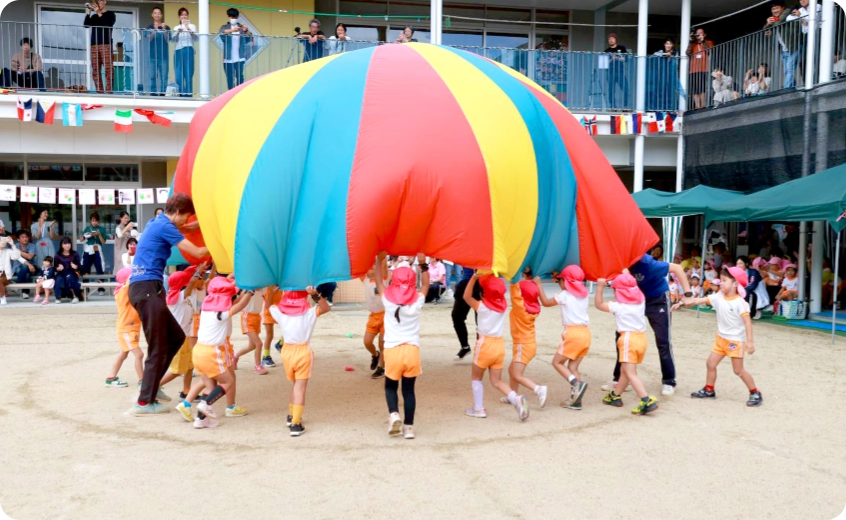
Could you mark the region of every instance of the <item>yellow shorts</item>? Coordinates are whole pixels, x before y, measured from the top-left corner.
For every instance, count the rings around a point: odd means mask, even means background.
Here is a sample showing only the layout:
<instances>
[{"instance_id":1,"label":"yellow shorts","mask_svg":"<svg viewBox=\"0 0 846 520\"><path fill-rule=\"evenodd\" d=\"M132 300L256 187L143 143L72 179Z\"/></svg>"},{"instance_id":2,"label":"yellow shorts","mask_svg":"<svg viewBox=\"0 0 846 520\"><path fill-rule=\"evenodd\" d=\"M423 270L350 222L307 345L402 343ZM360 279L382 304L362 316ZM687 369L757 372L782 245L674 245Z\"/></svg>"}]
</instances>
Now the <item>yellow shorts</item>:
<instances>
[{"instance_id":1,"label":"yellow shorts","mask_svg":"<svg viewBox=\"0 0 846 520\"><path fill-rule=\"evenodd\" d=\"M177 375L184 375L194 368L192 360L192 349L190 345L190 341L187 337L182 346L172 361L169 368L170 372Z\"/></svg>"},{"instance_id":2,"label":"yellow shorts","mask_svg":"<svg viewBox=\"0 0 846 520\"><path fill-rule=\"evenodd\" d=\"M591 334L589 328L583 325L569 325L562 334L565 339L559 346L557 353L566 358L572 360L585 357L589 350L591 343Z\"/></svg>"},{"instance_id":3,"label":"yellow shorts","mask_svg":"<svg viewBox=\"0 0 846 520\"><path fill-rule=\"evenodd\" d=\"M719 355L742 359L745 357L746 350L746 346L745 342L741 342L730 340L728 340L717 335L716 337L714 346L712 352Z\"/></svg>"},{"instance_id":4,"label":"yellow shorts","mask_svg":"<svg viewBox=\"0 0 846 520\"><path fill-rule=\"evenodd\" d=\"M619 362L637 364L641 364L647 347L647 340L645 332L622 332L618 341L617 345L619 356Z\"/></svg>"},{"instance_id":5,"label":"yellow shorts","mask_svg":"<svg viewBox=\"0 0 846 520\"><path fill-rule=\"evenodd\" d=\"M384 321L385 311L377 313L370 313L366 327L366 333L375 334L384 334Z\"/></svg>"},{"instance_id":6,"label":"yellow shorts","mask_svg":"<svg viewBox=\"0 0 846 520\"><path fill-rule=\"evenodd\" d=\"M198 333L200 322L200 315L199 313L195 313L193 319L193 331L191 336L189 337L193 338L197 338L198 337Z\"/></svg>"},{"instance_id":7,"label":"yellow shorts","mask_svg":"<svg viewBox=\"0 0 846 520\"><path fill-rule=\"evenodd\" d=\"M422 372L420 353L419 347L408 344L402 344L392 348L388 348L384 349L385 376L391 380L398 381L403 377L410 378L419 376Z\"/></svg>"},{"instance_id":8,"label":"yellow shorts","mask_svg":"<svg viewBox=\"0 0 846 520\"><path fill-rule=\"evenodd\" d=\"M512 362L517 362L526 365L535 357L537 348L536 342L529 343L515 343L513 346L513 353Z\"/></svg>"},{"instance_id":9,"label":"yellow shorts","mask_svg":"<svg viewBox=\"0 0 846 520\"><path fill-rule=\"evenodd\" d=\"M119 332L117 333L119 345L124 353L133 350L141 348L139 342L140 340L140 331L132 331L130 332Z\"/></svg>"},{"instance_id":10,"label":"yellow shorts","mask_svg":"<svg viewBox=\"0 0 846 520\"><path fill-rule=\"evenodd\" d=\"M227 355L227 349L225 345L217 346L197 343L194 348L192 354L192 360L195 371L210 378L215 378L227 371L226 359Z\"/></svg>"},{"instance_id":11,"label":"yellow shorts","mask_svg":"<svg viewBox=\"0 0 846 520\"><path fill-rule=\"evenodd\" d=\"M251 332L258 334L261 332L262 318L262 314L256 314L245 312L241 312L241 326L242 334L245 335Z\"/></svg>"},{"instance_id":12,"label":"yellow shorts","mask_svg":"<svg viewBox=\"0 0 846 520\"><path fill-rule=\"evenodd\" d=\"M306 380L311 377L314 355L313 351L308 344L285 344L281 354L283 364L288 381L302 380Z\"/></svg>"},{"instance_id":13,"label":"yellow shorts","mask_svg":"<svg viewBox=\"0 0 846 520\"><path fill-rule=\"evenodd\" d=\"M501 370L504 364L505 350L505 345L502 337L488 337L480 336L474 348L474 354L473 363L483 369L491 368Z\"/></svg>"}]
</instances>

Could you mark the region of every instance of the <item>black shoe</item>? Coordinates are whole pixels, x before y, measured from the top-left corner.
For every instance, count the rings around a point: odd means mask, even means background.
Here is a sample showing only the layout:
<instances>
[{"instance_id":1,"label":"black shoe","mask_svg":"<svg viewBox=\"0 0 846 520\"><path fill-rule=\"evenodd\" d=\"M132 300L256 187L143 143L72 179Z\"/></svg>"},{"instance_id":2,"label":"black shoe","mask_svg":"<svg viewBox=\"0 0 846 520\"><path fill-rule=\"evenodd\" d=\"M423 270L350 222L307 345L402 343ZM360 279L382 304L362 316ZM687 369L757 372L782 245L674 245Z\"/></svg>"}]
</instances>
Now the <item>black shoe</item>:
<instances>
[{"instance_id":1,"label":"black shoe","mask_svg":"<svg viewBox=\"0 0 846 520\"><path fill-rule=\"evenodd\" d=\"M379 357L377 354L376 356L372 356L370 370L374 370L378 367Z\"/></svg>"},{"instance_id":2,"label":"black shoe","mask_svg":"<svg viewBox=\"0 0 846 520\"><path fill-rule=\"evenodd\" d=\"M98 295L105 295L106 293L104 288L100 288L99 290L98 288Z\"/></svg>"},{"instance_id":3,"label":"black shoe","mask_svg":"<svg viewBox=\"0 0 846 520\"><path fill-rule=\"evenodd\" d=\"M187 396L187 394L183 392L179 392L179 397L181 400L185 400Z\"/></svg>"},{"instance_id":4,"label":"black shoe","mask_svg":"<svg viewBox=\"0 0 846 520\"><path fill-rule=\"evenodd\" d=\"M463 359L466 355L470 353L471 351L470 347L466 347L462 346L458 353L456 354L455 358L458 359Z\"/></svg>"},{"instance_id":5,"label":"black shoe","mask_svg":"<svg viewBox=\"0 0 846 520\"><path fill-rule=\"evenodd\" d=\"M305 430L302 424L292 424L290 427L290 435L295 437L303 434Z\"/></svg>"},{"instance_id":6,"label":"black shoe","mask_svg":"<svg viewBox=\"0 0 846 520\"><path fill-rule=\"evenodd\" d=\"M384 368L378 366L371 376L371 379L377 379L381 378L385 376L385 373Z\"/></svg>"},{"instance_id":7,"label":"black shoe","mask_svg":"<svg viewBox=\"0 0 846 520\"><path fill-rule=\"evenodd\" d=\"M291 415L288 415L286 418L286 426L291 427L292 423L292 419L293 419Z\"/></svg>"},{"instance_id":8,"label":"black shoe","mask_svg":"<svg viewBox=\"0 0 846 520\"><path fill-rule=\"evenodd\" d=\"M746 404L751 407L761 406L763 400L762 395L759 391L751 392L749 399Z\"/></svg>"},{"instance_id":9,"label":"black shoe","mask_svg":"<svg viewBox=\"0 0 846 520\"><path fill-rule=\"evenodd\" d=\"M715 398L716 396L715 391L708 391L704 388L703 388L698 391L693 393L691 393L691 397L694 398Z\"/></svg>"}]
</instances>

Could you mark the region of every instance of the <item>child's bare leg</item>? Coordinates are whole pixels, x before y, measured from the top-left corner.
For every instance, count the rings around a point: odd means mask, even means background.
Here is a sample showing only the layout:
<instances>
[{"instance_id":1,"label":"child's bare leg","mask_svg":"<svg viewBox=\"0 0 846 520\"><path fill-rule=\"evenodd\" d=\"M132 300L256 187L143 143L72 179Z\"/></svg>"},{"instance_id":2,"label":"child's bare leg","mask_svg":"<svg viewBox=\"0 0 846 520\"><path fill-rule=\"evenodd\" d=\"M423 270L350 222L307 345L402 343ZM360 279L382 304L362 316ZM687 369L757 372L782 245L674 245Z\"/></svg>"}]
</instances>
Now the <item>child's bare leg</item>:
<instances>
[{"instance_id":1,"label":"child's bare leg","mask_svg":"<svg viewBox=\"0 0 846 520\"><path fill-rule=\"evenodd\" d=\"M179 374L175 374L173 373L168 370L164 376L162 378L160 382L160 386L164 387L163 386L179 377Z\"/></svg>"},{"instance_id":2,"label":"child's bare leg","mask_svg":"<svg viewBox=\"0 0 846 520\"><path fill-rule=\"evenodd\" d=\"M248 332L249 346L245 350L244 354L253 351L254 353L254 357L255 365L258 366L261 364L261 355L262 341L258 333L254 332ZM239 353L238 356L239 357L243 354Z\"/></svg>"},{"instance_id":3,"label":"child's bare leg","mask_svg":"<svg viewBox=\"0 0 846 520\"><path fill-rule=\"evenodd\" d=\"M183 388L182 393L186 394L186 395L190 392L193 375L193 369L189 369L183 377Z\"/></svg>"},{"instance_id":4,"label":"child's bare leg","mask_svg":"<svg viewBox=\"0 0 846 520\"><path fill-rule=\"evenodd\" d=\"M379 334L379 360L378 365L379 367L384 369L385 365L383 353L384 351L384 333Z\"/></svg>"},{"instance_id":5,"label":"child's bare leg","mask_svg":"<svg viewBox=\"0 0 846 520\"><path fill-rule=\"evenodd\" d=\"M709 357L706 363L707 370L706 381L706 385L713 387L715 384L717 377L717 367L719 363L723 360L724 356L717 354L712 352Z\"/></svg>"},{"instance_id":6,"label":"child's bare leg","mask_svg":"<svg viewBox=\"0 0 846 520\"><path fill-rule=\"evenodd\" d=\"M44 289L45 293L45 298L49 300L50 295L52 294L52 290L50 289Z\"/></svg>"},{"instance_id":7,"label":"child's bare leg","mask_svg":"<svg viewBox=\"0 0 846 520\"><path fill-rule=\"evenodd\" d=\"M305 402L305 397L308 381L307 379L294 381L291 394L291 404L297 405L304 406Z\"/></svg>"},{"instance_id":8,"label":"child's bare leg","mask_svg":"<svg viewBox=\"0 0 846 520\"><path fill-rule=\"evenodd\" d=\"M267 351L269 353L272 344L274 331L274 326L271 324L264 324L266 334L265 339L263 345L263 351Z\"/></svg>"},{"instance_id":9,"label":"child's bare leg","mask_svg":"<svg viewBox=\"0 0 846 520\"><path fill-rule=\"evenodd\" d=\"M143 354L142 349L139 348L131 350L131 351L134 356L134 366L138 380L140 382L143 378Z\"/></svg>"},{"instance_id":10,"label":"child's bare leg","mask_svg":"<svg viewBox=\"0 0 846 520\"><path fill-rule=\"evenodd\" d=\"M573 360L569 360L568 367L569 371L576 377L578 381L582 381L581 375L578 370L579 365L584 358L582 357Z\"/></svg>"},{"instance_id":11,"label":"child's bare leg","mask_svg":"<svg viewBox=\"0 0 846 520\"><path fill-rule=\"evenodd\" d=\"M526 365L518 362L512 362L509 368L510 382L510 389L516 392L521 385L533 392L538 385L530 379L524 376Z\"/></svg>"},{"instance_id":12,"label":"child's bare leg","mask_svg":"<svg viewBox=\"0 0 846 520\"><path fill-rule=\"evenodd\" d=\"M750 373L746 371L744 367L742 358L731 358L734 373L740 377L750 391L756 388L753 378Z\"/></svg>"},{"instance_id":13,"label":"child's bare leg","mask_svg":"<svg viewBox=\"0 0 846 520\"><path fill-rule=\"evenodd\" d=\"M204 388L207 386L204 379L206 377L201 374L200 380L199 380L192 385L185 399L189 403L193 402Z\"/></svg>"},{"instance_id":14,"label":"child's bare leg","mask_svg":"<svg viewBox=\"0 0 846 520\"><path fill-rule=\"evenodd\" d=\"M573 361L569 359L562 355L556 353L553 359L553 368L568 381L571 376L578 378L580 377L571 369ZM570 360L570 366L568 369L566 362Z\"/></svg>"},{"instance_id":15,"label":"child's bare leg","mask_svg":"<svg viewBox=\"0 0 846 520\"><path fill-rule=\"evenodd\" d=\"M635 391L640 398L647 397L648 393L645 388L637 373L637 365L632 363L625 363L621 363L621 372L625 373Z\"/></svg>"},{"instance_id":16,"label":"child's bare leg","mask_svg":"<svg viewBox=\"0 0 846 520\"><path fill-rule=\"evenodd\" d=\"M126 359L129 353L121 351L118 355L109 374L108 378L111 379L116 377L123 363Z\"/></svg>"},{"instance_id":17,"label":"child's bare leg","mask_svg":"<svg viewBox=\"0 0 846 520\"><path fill-rule=\"evenodd\" d=\"M621 370L619 379L613 391L616 395L621 396L622 394L628 386L630 382L627 372ZM621 363L621 368L625 364Z\"/></svg>"},{"instance_id":18,"label":"child's bare leg","mask_svg":"<svg viewBox=\"0 0 846 520\"><path fill-rule=\"evenodd\" d=\"M226 394L227 406L232 406L235 404L236 390L236 382L234 374L229 370L219 375L216 379L217 383L222 387Z\"/></svg>"},{"instance_id":19,"label":"child's bare leg","mask_svg":"<svg viewBox=\"0 0 846 520\"><path fill-rule=\"evenodd\" d=\"M374 343L375 337L376 339L376 334L368 332L366 332L364 336L364 346L373 358L378 355L378 351L377 351Z\"/></svg>"},{"instance_id":20,"label":"child's bare leg","mask_svg":"<svg viewBox=\"0 0 846 520\"><path fill-rule=\"evenodd\" d=\"M495 369L491 368L489 371L489 376L491 384L506 396L508 396L512 390L501 378L502 374L502 369Z\"/></svg>"},{"instance_id":21,"label":"child's bare leg","mask_svg":"<svg viewBox=\"0 0 846 520\"><path fill-rule=\"evenodd\" d=\"M37 282L36 284L35 293L35 297L39 297L41 293L42 289L42 284L41 282Z\"/></svg>"}]
</instances>

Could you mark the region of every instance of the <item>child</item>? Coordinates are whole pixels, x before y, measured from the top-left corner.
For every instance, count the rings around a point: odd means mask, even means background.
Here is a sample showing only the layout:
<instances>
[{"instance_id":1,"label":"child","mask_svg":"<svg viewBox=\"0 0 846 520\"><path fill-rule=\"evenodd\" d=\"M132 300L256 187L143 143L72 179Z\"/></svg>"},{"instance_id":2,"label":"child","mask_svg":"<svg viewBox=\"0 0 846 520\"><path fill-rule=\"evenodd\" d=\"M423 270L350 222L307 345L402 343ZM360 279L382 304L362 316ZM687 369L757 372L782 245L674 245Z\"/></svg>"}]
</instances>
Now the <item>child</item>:
<instances>
[{"instance_id":1,"label":"child","mask_svg":"<svg viewBox=\"0 0 846 520\"><path fill-rule=\"evenodd\" d=\"M712 283L714 280L719 278L714 266L713 260L706 260L706 262L704 274L705 278L703 284L704 294L709 294L715 291L713 286L712 288Z\"/></svg>"},{"instance_id":2,"label":"child","mask_svg":"<svg viewBox=\"0 0 846 520\"><path fill-rule=\"evenodd\" d=\"M523 273L524 280L510 286L512 307L509 318L513 344L512 361L509 367L509 385L512 391L517 392L520 385L532 390L539 400L541 408L545 407L547 399L548 387L537 384L523 375L526 367L536 354L537 347L535 331L535 321L541 310L539 300L539 290L537 285L532 281L531 270L528 266ZM506 396L500 399L505 404L510 404Z\"/></svg>"},{"instance_id":3,"label":"child","mask_svg":"<svg viewBox=\"0 0 846 520\"><path fill-rule=\"evenodd\" d=\"M265 304L274 320L280 325L285 344L282 353L282 360L287 379L293 382L289 406L289 414L286 421L290 429L290 435L296 437L302 435L305 431L302 422L307 384L311 375L314 356L310 341L317 318L327 313L331 310L327 299L312 287L305 291L285 291L279 299L280 304L270 307L270 302L276 301L275 295L269 294ZM309 293L318 299L318 306L310 307L308 301Z\"/></svg>"},{"instance_id":4,"label":"child","mask_svg":"<svg viewBox=\"0 0 846 520\"><path fill-rule=\"evenodd\" d=\"M173 358L168 371L163 377L160 383L159 399L166 402L172 400L161 389L168 383L174 380L180 375L184 376L183 381L183 390L179 396L189 393L193 372L191 336L193 331L193 306L186 295L188 287L194 285L194 277L197 267L192 266L182 271L178 271L169 275L168 280L168 291L166 297L166 302L171 313L179 324L185 334L185 340L177 353Z\"/></svg>"},{"instance_id":5,"label":"child","mask_svg":"<svg viewBox=\"0 0 846 520\"><path fill-rule=\"evenodd\" d=\"M541 284L541 278L534 278L540 293L540 300L545 307L559 306L561 311L561 321L564 328L561 335L562 341L553 359L553 367L571 384L571 397L560 406L581 411L581 401L588 385L582 381L578 368L581 362L588 353L591 342L591 334L588 328L589 321L588 310L589 303L587 290L584 284L584 272L578 265L572 265L565 268L559 276L555 277L562 291L552 299L547 298Z\"/></svg>"},{"instance_id":6,"label":"child","mask_svg":"<svg viewBox=\"0 0 846 520\"><path fill-rule=\"evenodd\" d=\"M226 365L227 353L227 338L230 334L231 326L231 317L246 307L252 296L251 291L234 306L232 302L238 291L234 283L227 278L216 277L211 279L207 287L208 294L202 305L198 340L193 350L192 361L195 369L200 375L201 381L193 386L185 399L176 407L186 421L192 421L192 401L204 387L206 394L197 406L198 411L197 418L193 420L195 429L218 427L217 417L212 406L219 398L225 395L227 399L226 417L240 417L247 414L247 410L236 405L235 400L236 387L234 378Z\"/></svg>"},{"instance_id":7,"label":"child","mask_svg":"<svg viewBox=\"0 0 846 520\"><path fill-rule=\"evenodd\" d=\"M265 329L265 338L261 354L261 364L263 367L272 368L276 366L270 354L270 349L274 336L274 328L275 322L268 309L279 305L284 291L278 291L274 285L273 287L268 287L264 296L265 302L262 321ZM281 343L284 339L284 335L277 346L277 350L281 351ZM268 298L272 298L269 303Z\"/></svg>"},{"instance_id":8,"label":"child","mask_svg":"<svg viewBox=\"0 0 846 520\"><path fill-rule=\"evenodd\" d=\"M521 421L525 421L529 415L529 408L525 396L519 395L500 379L504 362L504 350L503 329L507 304L505 297L505 285L503 280L491 274L479 278L478 273L474 273L467 285L463 297L466 303L478 313L477 333L479 337L475 346L471 376L474 405L465 410L465 415L478 418L487 418L484 403L484 389L482 381L486 369L490 369L490 380L492 385L503 393L515 408ZM472 292L478 280L483 290L482 301L475 299Z\"/></svg>"},{"instance_id":9,"label":"child","mask_svg":"<svg viewBox=\"0 0 846 520\"><path fill-rule=\"evenodd\" d=\"M762 402L762 395L757 389L751 375L744 369L743 360L746 352L753 355L754 349L749 305L745 300L745 288L748 280L746 272L738 267L730 267L722 269L721 276L720 292L705 298L694 298L690 304L695 305L706 303L713 307L717 315L718 331L713 349L707 361L707 371L706 384L704 388L690 395L694 398L716 398L714 387L717 375L717 367L726 355L731 358L734 373L740 377L749 389L750 396L746 406L759 406Z\"/></svg>"},{"instance_id":10,"label":"child","mask_svg":"<svg viewBox=\"0 0 846 520\"><path fill-rule=\"evenodd\" d=\"M675 275L671 273L669 284L669 293L672 305L676 303L680 300L682 294L680 285Z\"/></svg>"},{"instance_id":11,"label":"child","mask_svg":"<svg viewBox=\"0 0 846 520\"><path fill-rule=\"evenodd\" d=\"M243 348L235 354L235 366L237 369L237 364L240 357L250 352L254 352L254 373L258 375L264 375L268 374L267 369L262 366L262 341L259 334L260 334L262 323L263 299L266 289L261 289L255 292L255 296L251 299L250 303L244 310L241 315L241 326L242 334L248 336L248 346Z\"/></svg>"},{"instance_id":12,"label":"child","mask_svg":"<svg viewBox=\"0 0 846 520\"><path fill-rule=\"evenodd\" d=\"M401 267L394 270L390 284L386 289L383 278L376 278L375 284L388 318L384 323L385 335L385 343L382 351L385 365L385 394L389 412L389 435L396 435L402 430L403 438L408 439L415 439L413 427L416 404L415 385L416 379L422 372L420 356L420 317L430 285L429 268L422 253L418 258L421 272L421 289L417 291L416 276L414 270L409 267ZM398 403L398 390L401 379L404 404L405 420L400 419ZM383 272L385 253L381 253L377 260L375 272Z\"/></svg>"},{"instance_id":13,"label":"child","mask_svg":"<svg viewBox=\"0 0 846 520\"><path fill-rule=\"evenodd\" d=\"M374 371L370 378L375 379L383 377L385 373L384 364L381 354L384 348L384 341L385 329L384 325L385 309L377 288L375 272L377 268L381 271L382 286L387 280L387 264L379 264L373 269L369 270L363 281L364 285L366 307L370 313L366 327L364 338L364 345L371 356L371 362L370 369ZM374 341L377 335L379 336L379 350L375 348Z\"/></svg>"},{"instance_id":14,"label":"child","mask_svg":"<svg viewBox=\"0 0 846 520\"><path fill-rule=\"evenodd\" d=\"M621 365L621 374L616 386L603 400L605 404L618 407L623 406L621 395L630 383L640 399L636 408L632 409L633 414L644 415L658 409L658 403L656 398L648 394L637 373L637 365L641 363L646 350L647 342L646 335L645 296L638 287L635 278L627 272L615 278L613 285L617 301L605 303L603 299L603 292L607 281L603 278L598 279L595 300L595 305L598 310L614 314L620 336L617 343L619 358Z\"/></svg>"},{"instance_id":15,"label":"child","mask_svg":"<svg viewBox=\"0 0 846 520\"><path fill-rule=\"evenodd\" d=\"M797 299L798 295L798 277L796 276L797 270L797 266L792 263L785 264L785 276L781 284L781 288L776 297L776 301L793 300Z\"/></svg>"},{"instance_id":16,"label":"child","mask_svg":"<svg viewBox=\"0 0 846 520\"><path fill-rule=\"evenodd\" d=\"M117 375L124 361L130 352L134 355L134 364L139 386L143 377L143 354L139 344L141 324L140 318L134 307L130 304L128 280L132 269L125 268L118 271L116 275L117 286L114 293L118 310L118 318L116 323L118 340L121 351L117 357L110 373L105 382L105 386L111 388L127 388L127 383L119 379ZM50 257L45 257L45 264Z\"/></svg>"},{"instance_id":17,"label":"child","mask_svg":"<svg viewBox=\"0 0 846 520\"><path fill-rule=\"evenodd\" d=\"M50 255L43 258L41 273L36 282L36 294L33 303L38 303L42 297L40 295L42 288L45 295L42 305L48 305L51 292L55 283L55 270L52 265L53 259Z\"/></svg>"},{"instance_id":18,"label":"child","mask_svg":"<svg viewBox=\"0 0 846 520\"><path fill-rule=\"evenodd\" d=\"M691 285L691 291L695 295L701 295L700 277L699 273L693 272L689 277Z\"/></svg>"}]
</instances>

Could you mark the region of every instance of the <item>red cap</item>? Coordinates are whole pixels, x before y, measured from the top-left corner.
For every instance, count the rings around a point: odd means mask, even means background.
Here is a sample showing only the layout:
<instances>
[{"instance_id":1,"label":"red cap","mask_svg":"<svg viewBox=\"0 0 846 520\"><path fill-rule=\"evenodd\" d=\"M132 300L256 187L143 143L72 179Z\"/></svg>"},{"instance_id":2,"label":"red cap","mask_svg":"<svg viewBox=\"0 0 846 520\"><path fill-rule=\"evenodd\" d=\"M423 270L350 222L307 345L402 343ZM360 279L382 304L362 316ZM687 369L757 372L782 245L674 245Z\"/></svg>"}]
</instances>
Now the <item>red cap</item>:
<instances>
[{"instance_id":1,"label":"red cap","mask_svg":"<svg viewBox=\"0 0 846 520\"><path fill-rule=\"evenodd\" d=\"M223 312L230 310L232 306L232 297L236 295L238 291L237 286L231 281L226 278L217 276L209 282L207 289L207 296L204 300L201 308L202 311Z\"/></svg>"},{"instance_id":2,"label":"red cap","mask_svg":"<svg viewBox=\"0 0 846 520\"><path fill-rule=\"evenodd\" d=\"M519 286L522 297L523 297L524 307L529 314L537 315L540 313L541 309L539 301L539 291L537 286L533 281L524 280L519 282Z\"/></svg>"},{"instance_id":3,"label":"red cap","mask_svg":"<svg viewBox=\"0 0 846 520\"><path fill-rule=\"evenodd\" d=\"M507 302L505 298L505 284L502 279L492 274L482 276L479 282L483 290L483 295L482 302L487 308L497 312L504 312L507 308Z\"/></svg>"},{"instance_id":4,"label":"red cap","mask_svg":"<svg viewBox=\"0 0 846 520\"><path fill-rule=\"evenodd\" d=\"M191 266L183 271L175 272L168 277L168 287L169 287L166 298L167 305L173 305L177 303L179 294L188 284L196 271L196 266Z\"/></svg>"},{"instance_id":5,"label":"red cap","mask_svg":"<svg viewBox=\"0 0 846 520\"><path fill-rule=\"evenodd\" d=\"M309 293L306 291L285 291L280 302L277 307L281 313L290 316L299 316L306 313L309 309L308 299Z\"/></svg>"},{"instance_id":6,"label":"red cap","mask_svg":"<svg viewBox=\"0 0 846 520\"><path fill-rule=\"evenodd\" d=\"M397 305L409 305L413 303L417 300L416 273L409 267L399 267L393 271L390 284L385 290L384 296L388 301Z\"/></svg>"},{"instance_id":7,"label":"red cap","mask_svg":"<svg viewBox=\"0 0 846 520\"><path fill-rule=\"evenodd\" d=\"M565 268L559 277L559 279L563 279L565 283L565 289L572 294L580 298L586 297L588 293L587 289L584 285L585 276L583 270L578 265L570 265Z\"/></svg>"},{"instance_id":8,"label":"red cap","mask_svg":"<svg viewBox=\"0 0 846 520\"><path fill-rule=\"evenodd\" d=\"M638 287L635 278L629 274L623 274L613 279L613 287L615 291L616 300L621 303L628 304L639 304L645 302L645 297L641 290Z\"/></svg>"}]
</instances>

